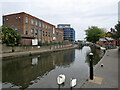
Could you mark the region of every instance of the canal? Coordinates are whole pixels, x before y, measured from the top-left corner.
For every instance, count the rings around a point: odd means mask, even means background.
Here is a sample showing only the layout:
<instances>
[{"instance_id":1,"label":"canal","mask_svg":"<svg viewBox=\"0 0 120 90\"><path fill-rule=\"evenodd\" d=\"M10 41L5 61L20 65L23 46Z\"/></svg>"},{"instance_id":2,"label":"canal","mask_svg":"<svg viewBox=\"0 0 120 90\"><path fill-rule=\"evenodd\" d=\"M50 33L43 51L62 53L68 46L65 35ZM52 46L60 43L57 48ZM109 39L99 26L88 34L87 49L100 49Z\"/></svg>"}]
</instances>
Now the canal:
<instances>
[{"instance_id":1,"label":"canal","mask_svg":"<svg viewBox=\"0 0 120 90\"><path fill-rule=\"evenodd\" d=\"M24 89L29 88L58 88L57 81L58 80L56 80L59 74L63 74L67 77L66 78L65 84L60 86L62 88L69 88L70 86L70 78L75 78L77 79L77 83L81 84L88 78L89 72L89 65L88 54L91 50L90 47L86 46L81 49L77 49L62 51L50 53L43 55L32 56L26 57L16 58L8 60L3 60L2 63L2 87L5 88L20 88ZM102 56L100 55L102 55L100 50L93 50L96 52L93 54L96 54L94 60L94 66L99 61ZM96 57L96 61L95 59Z\"/></svg>"}]
</instances>

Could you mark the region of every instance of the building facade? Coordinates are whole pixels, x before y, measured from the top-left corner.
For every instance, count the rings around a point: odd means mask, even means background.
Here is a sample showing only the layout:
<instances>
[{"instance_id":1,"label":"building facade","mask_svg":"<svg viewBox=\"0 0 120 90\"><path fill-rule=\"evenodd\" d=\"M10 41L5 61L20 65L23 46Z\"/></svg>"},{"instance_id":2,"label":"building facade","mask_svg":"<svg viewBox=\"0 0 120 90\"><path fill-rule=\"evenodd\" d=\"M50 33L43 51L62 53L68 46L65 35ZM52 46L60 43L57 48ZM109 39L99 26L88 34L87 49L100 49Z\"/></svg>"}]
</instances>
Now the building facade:
<instances>
[{"instance_id":1,"label":"building facade","mask_svg":"<svg viewBox=\"0 0 120 90\"><path fill-rule=\"evenodd\" d=\"M47 41L49 44L51 40L53 42L58 42L58 41L62 42L62 38L61 40L56 39L56 32L55 28L56 29L55 25L53 25L38 18L24 12L22 12L20 13L12 14L8 15L4 15L3 18L3 25L5 25L5 26L14 28L16 32L18 32L22 37L22 41L21 41L24 45L27 42L29 42L29 44L31 43L32 39L36 39L41 42L44 43ZM61 32L62 34L62 31L58 31Z\"/></svg>"},{"instance_id":2,"label":"building facade","mask_svg":"<svg viewBox=\"0 0 120 90\"><path fill-rule=\"evenodd\" d=\"M73 41L75 40L75 32L74 28L71 28L70 24L58 24L57 27L58 28L64 31L63 37L64 35L64 40Z\"/></svg>"},{"instance_id":3,"label":"building facade","mask_svg":"<svg viewBox=\"0 0 120 90\"><path fill-rule=\"evenodd\" d=\"M64 31L58 28L54 29L56 30L56 37L55 35L56 39L56 42L60 42L63 41L63 37Z\"/></svg>"}]
</instances>

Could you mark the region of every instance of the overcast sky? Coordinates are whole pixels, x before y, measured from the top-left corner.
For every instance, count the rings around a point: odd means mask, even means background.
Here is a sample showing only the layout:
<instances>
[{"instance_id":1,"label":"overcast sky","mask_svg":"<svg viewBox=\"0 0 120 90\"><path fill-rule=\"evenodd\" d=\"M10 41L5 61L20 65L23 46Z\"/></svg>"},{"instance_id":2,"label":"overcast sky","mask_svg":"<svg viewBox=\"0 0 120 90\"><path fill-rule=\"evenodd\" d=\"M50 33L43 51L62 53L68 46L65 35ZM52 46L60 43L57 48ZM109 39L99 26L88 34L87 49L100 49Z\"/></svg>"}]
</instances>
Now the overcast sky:
<instances>
[{"instance_id":1,"label":"overcast sky","mask_svg":"<svg viewBox=\"0 0 120 90\"><path fill-rule=\"evenodd\" d=\"M79 40L83 40L85 36L85 30L90 26L97 26L101 28L106 28L107 30L107 31L117 23L118 19L118 1L120 0L20 0L17 2L16 2L17 0L0 0L0 8L1 16L4 15L21 12L25 12L32 15L37 17L41 19L57 26L57 24L71 24L71 26L75 29L76 33L76 40L81 39Z\"/></svg>"}]
</instances>

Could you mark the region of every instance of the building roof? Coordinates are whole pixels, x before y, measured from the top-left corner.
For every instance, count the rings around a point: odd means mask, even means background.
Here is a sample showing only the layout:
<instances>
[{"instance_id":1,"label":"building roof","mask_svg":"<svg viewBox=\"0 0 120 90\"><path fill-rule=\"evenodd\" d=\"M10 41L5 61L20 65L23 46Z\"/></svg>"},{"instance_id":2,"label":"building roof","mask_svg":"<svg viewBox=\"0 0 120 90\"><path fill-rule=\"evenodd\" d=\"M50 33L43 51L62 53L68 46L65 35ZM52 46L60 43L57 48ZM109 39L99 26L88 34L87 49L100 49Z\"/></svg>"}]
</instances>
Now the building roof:
<instances>
[{"instance_id":1,"label":"building roof","mask_svg":"<svg viewBox=\"0 0 120 90\"><path fill-rule=\"evenodd\" d=\"M108 41L115 40L113 38L109 37L105 37L105 39L107 39Z\"/></svg>"},{"instance_id":2,"label":"building roof","mask_svg":"<svg viewBox=\"0 0 120 90\"><path fill-rule=\"evenodd\" d=\"M100 38L99 41L108 41L104 38Z\"/></svg>"},{"instance_id":3,"label":"building roof","mask_svg":"<svg viewBox=\"0 0 120 90\"><path fill-rule=\"evenodd\" d=\"M110 37L106 37L104 38L100 38L99 41L110 41L114 40L114 39Z\"/></svg>"},{"instance_id":4,"label":"building roof","mask_svg":"<svg viewBox=\"0 0 120 90\"><path fill-rule=\"evenodd\" d=\"M49 23L43 20L36 17L24 12L18 12L20 13L16 13L5 15L3 15L3 17L15 15L20 14L25 14L33 17L40 20L41 21L50 25L54 26L55 28L55 25Z\"/></svg>"}]
</instances>

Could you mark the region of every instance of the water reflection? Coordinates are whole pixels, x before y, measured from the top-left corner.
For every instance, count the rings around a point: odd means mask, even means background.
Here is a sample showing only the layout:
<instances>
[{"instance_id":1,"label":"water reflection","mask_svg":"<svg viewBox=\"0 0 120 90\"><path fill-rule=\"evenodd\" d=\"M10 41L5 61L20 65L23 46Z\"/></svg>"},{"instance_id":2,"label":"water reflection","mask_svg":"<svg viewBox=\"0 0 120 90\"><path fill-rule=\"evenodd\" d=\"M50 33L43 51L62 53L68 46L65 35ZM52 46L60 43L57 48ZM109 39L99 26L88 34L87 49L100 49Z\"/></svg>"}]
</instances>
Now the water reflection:
<instances>
[{"instance_id":1,"label":"water reflection","mask_svg":"<svg viewBox=\"0 0 120 90\"><path fill-rule=\"evenodd\" d=\"M37 79L39 79L43 77L43 76L49 74L47 73L54 69L55 69L56 66L65 67L69 67L71 63L75 60L75 50L70 50L68 51L62 51L54 53L43 55L40 56L40 55L32 57L17 58L15 59L10 60L6 60L2 62L3 64L2 68L3 70L2 77L3 75L2 79L3 77L3 83L4 83L8 84L6 83L8 82L16 86L18 86L22 88L27 88L30 84L35 83L37 83ZM12 87L12 85L9 86ZM4 84L3 85L4 87Z\"/></svg>"},{"instance_id":2,"label":"water reflection","mask_svg":"<svg viewBox=\"0 0 120 90\"><path fill-rule=\"evenodd\" d=\"M38 63L38 58L36 57L37 58L32 58L32 65L37 65Z\"/></svg>"},{"instance_id":3,"label":"water reflection","mask_svg":"<svg viewBox=\"0 0 120 90\"><path fill-rule=\"evenodd\" d=\"M70 78L75 78L77 79L77 83L83 83L88 77L88 64L85 62L88 62L88 55L86 58L87 53L91 51L90 48L91 47L83 47L82 49L78 49L72 50L62 51L51 53L50 53L43 55L33 56L21 58L17 58L9 60L4 60L2 63L2 71L3 88L15 88L13 87L19 88L23 88L21 89L28 88L59 88L57 87L64 88L69 88L70 86ZM66 77L66 81L64 85L59 86L58 87L56 78L57 78L59 74L64 74ZM99 51L92 50L96 53L95 55L99 54ZM96 56L97 58L99 57L97 56Z\"/></svg>"},{"instance_id":4,"label":"water reflection","mask_svg":"<svg viewBox=\"0 0 120 90\"><path fill-rule=\"evenodd\" d=\"M86 57L86 61L88 64L89 66L89 59L90 61L89 57L89 53L92 52L93 54L93 65L95 65L100 61L104 54L104 51L102 50L100 50L95 47L90 49L92 50L88 52L87 51Z\"/></svg>"}]
</instances>

